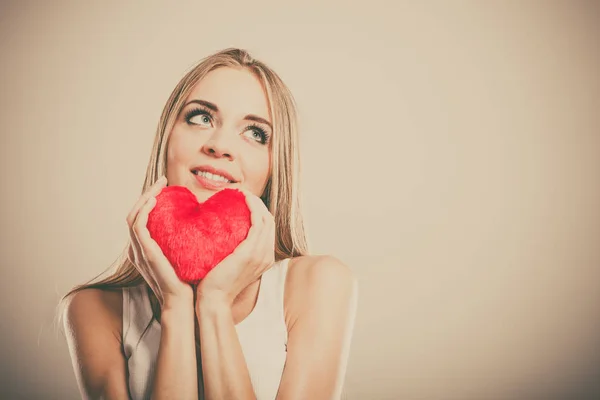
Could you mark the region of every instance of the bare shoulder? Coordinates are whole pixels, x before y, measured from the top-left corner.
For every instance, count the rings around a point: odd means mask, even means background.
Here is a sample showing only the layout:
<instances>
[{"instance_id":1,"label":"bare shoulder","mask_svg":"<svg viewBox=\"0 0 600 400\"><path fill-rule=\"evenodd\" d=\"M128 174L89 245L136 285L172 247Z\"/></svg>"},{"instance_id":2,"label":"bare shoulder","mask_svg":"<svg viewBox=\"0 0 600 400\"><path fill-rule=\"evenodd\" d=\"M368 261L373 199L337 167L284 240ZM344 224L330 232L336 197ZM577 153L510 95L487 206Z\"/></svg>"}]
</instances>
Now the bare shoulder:
<instances>
[{"instance_id":1,"label":"bare shoulder","mask_svg":"<svg viewBox=\"0 0 600 400\"><path fill-rule=\"evenodd\" d=\"M83 289L72 296L68 301L63 315L65 334L77 382L83 398L127 398L126 372L125 359L122 349L121 337L122 325L122 290Z\"/></svg>"},{"instance_id":2,"label":"bare shoulder","mask_svg":"<svg viewBox=\"0 0 600 400\"><path fill-rule=\"evenodd\" d=\"M95 325L96 328L101 327L119 333L119 338L122 327L122 303L123 299L121 290L105 290L93 288L88 288L75 293L68 302L64 313L65 328L72 329L76 329L81 325Z\"/></svg>"},{"instance_id":3,"label":"bare shoulder","mask_svg":"<svg viewBox=\"0 0 600 400\"><path fill-rule=\"evenodd\" d=\"M286 283L292 290L300 283L306 283L307 280L316 279L326 279L330 278L354 280L355 278L353 271L347 265L337 258L331 255L309 255L292 258L289 262Z\"/></svg>"},{"instance_id":4,"label":"bare shoulder","mask_svg":"<svg viewBox=\"0 0 600 400\"><path fill-rule=\"evenodd\" d=\"M352 269L339 259L331 255L307 255L293 258L289 261L284 293L284 306L286 323L289 331L300 314L310 312L310 308L316 302L325 300L329 296L356 297L358 282ZM308 299L314 299L315 302L309 302Z\"/></svg>"}]
</instances>

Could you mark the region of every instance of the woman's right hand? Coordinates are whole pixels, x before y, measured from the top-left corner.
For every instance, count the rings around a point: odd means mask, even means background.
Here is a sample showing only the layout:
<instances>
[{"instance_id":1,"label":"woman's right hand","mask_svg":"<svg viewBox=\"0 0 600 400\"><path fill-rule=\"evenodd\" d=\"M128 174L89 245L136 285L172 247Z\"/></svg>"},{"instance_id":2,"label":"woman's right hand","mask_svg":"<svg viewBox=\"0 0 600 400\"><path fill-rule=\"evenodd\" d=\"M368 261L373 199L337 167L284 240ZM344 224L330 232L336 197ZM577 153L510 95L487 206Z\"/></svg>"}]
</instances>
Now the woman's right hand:
<instances>
[{"instance_id":1,"label":"woman's right hand","mask_svg":"<svg viewBox=\"0 0 600 400\"><path fill-rule=\"evenodd\" d=\"M148 215L156 203L156 197L167 184L166 176L159 179L140 197L127 217L131 242L128 255L129 259L134 265L156 295L162 309L174 306L183 302L193 303L193 290L192 286L180 280L158 244L152 238L147 228Z\"/></svg>"}]
</instances>

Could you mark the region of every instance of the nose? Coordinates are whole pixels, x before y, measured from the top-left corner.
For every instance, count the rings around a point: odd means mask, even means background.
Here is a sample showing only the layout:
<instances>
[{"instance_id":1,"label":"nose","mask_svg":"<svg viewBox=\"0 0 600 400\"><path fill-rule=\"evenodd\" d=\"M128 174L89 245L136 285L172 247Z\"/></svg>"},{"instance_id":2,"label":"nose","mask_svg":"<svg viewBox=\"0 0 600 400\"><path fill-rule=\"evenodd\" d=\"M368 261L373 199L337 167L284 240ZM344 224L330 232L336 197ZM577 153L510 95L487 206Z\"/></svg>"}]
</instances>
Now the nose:
<instances>
[{"instance_id":1,"label":"nose","mask_svg":"<svg viewBox=\"0 0 600 400\"><path fill-rule=\"evenodd\" d=\"M208 140L203 144L202 148L202 152L208 155L219 158L227 158L230 160L234 159L233 145L231 142L231 138L228 138L226 133L221 130L215 130Z\"/></svg>"}]
</instances>

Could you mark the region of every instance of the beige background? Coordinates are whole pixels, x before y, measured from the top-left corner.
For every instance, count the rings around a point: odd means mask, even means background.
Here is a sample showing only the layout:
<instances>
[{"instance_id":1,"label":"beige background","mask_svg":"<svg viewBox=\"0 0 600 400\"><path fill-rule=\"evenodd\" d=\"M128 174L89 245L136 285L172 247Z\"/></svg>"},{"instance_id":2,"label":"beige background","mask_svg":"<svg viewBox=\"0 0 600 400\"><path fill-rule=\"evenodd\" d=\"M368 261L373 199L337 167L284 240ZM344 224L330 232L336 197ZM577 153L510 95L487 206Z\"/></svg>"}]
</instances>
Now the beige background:
<instances>
[{"instance_id":1,"label":"beige background","mask_svg":"<svg viewBox=\"0 0 600 400\"><path fill-rule=\"evenodd\" d=\"M2 399L73 399L79 396L64 339L53 328L55 303L69 288L102 272L124 246L127 236L124 218L139 194L159 114L172 88L188 68L210 52L229 46L242 46L275 68L292 89L298 101L302 128L303 194L312 251L334 254L353 268L360 282L359 307L346 383L347 399L582 399L599 387L600 353L600 6L592 1L492 1L384 2L370 1L354 5L315 2L280 5L257 2L117 2L3 1L0 6L1 246L0 312L2 335L0 346Z\"/></svg>"}]
</instances>

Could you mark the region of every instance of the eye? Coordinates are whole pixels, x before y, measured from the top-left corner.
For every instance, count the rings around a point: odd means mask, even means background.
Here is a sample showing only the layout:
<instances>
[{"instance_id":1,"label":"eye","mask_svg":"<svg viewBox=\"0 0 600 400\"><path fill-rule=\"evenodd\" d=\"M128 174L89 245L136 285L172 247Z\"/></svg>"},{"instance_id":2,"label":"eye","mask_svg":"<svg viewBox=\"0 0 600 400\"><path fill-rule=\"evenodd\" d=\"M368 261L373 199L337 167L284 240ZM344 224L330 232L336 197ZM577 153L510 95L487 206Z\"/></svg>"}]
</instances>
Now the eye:
<instances>
[{"instance_id":1,"label":"eye","mask_svg":"<svg viewBox=\"0 0 600 400\"><path fill-rule=\"evenodd\" d=\"M206 126L211 127L213 118L211 114L207 110L196 108L186 112L185 119L188 124L195 125Z\"/></svg>"},{"instance_id":2,"label":"eye","mask_svg":"<svg viewBox=\"0 0 600 400\"><path fill-rule=\"evenodd\" d=\"M244 130L244 135L262 144L267 144L269 140L269 134L265 130L260 127L256 125L248 125Z\"/></svg>"}]
</instances>

